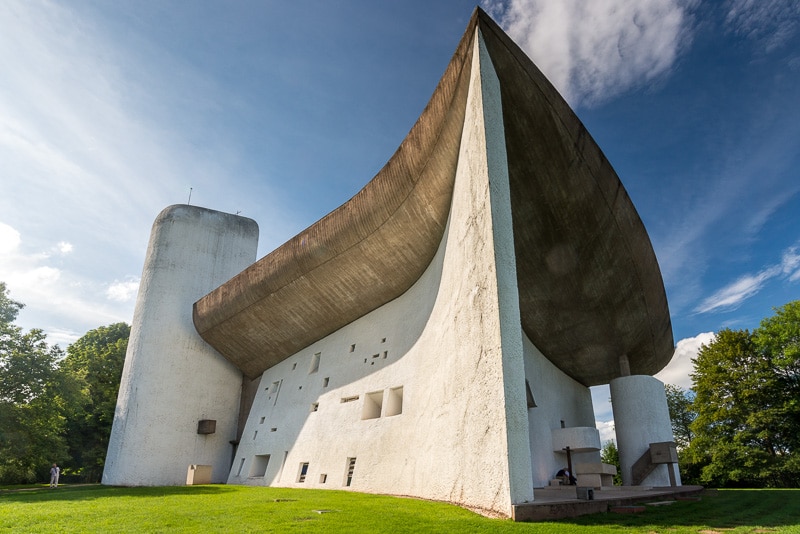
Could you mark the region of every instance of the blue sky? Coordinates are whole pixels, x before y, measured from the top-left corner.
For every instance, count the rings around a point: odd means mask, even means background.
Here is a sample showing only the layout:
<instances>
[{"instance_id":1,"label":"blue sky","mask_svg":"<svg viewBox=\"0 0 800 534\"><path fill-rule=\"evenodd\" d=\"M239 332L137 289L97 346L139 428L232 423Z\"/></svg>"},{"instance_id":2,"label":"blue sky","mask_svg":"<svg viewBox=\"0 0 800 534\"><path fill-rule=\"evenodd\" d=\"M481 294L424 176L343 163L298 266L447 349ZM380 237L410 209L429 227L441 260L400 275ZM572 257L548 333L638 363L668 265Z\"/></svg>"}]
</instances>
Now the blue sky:
<instances>
[{"instance_id":1,"label":"blue sky","mask_svg":"<svg viewBox=\"0 0 800 534\"><path fill-rule=\"evenodd\" d=\"M164 206L188 201L191 187L191 203L251 217L260 225L260 257L354 195L390 157L423 109L465 28L475 3L457 0L388 2L104 1L51 2L6 0L0 6L0 278L26 307L17 323L46 330L51 341L64 346L90 329L117 321L130 321L152 220ZM663 271L678 349L673 363L659 377L688 388L691 355L721 327L752 328L775 307L800 297L800 4L792 0L637 0L578 1L516 0L482 4L525 50L567 98L616 169L646 225ZM599 421L610 419L602 389L596 391Z\"/></svg>"}]
</instances>

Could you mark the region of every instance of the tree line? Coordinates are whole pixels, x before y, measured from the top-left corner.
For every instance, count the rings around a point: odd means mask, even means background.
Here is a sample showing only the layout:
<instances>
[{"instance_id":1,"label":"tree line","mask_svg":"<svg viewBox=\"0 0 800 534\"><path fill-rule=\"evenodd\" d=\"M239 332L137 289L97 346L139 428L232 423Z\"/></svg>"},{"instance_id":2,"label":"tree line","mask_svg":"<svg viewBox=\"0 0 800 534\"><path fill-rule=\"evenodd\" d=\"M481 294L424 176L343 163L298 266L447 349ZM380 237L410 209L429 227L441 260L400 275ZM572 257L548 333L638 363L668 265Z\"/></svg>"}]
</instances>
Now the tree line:
<instances>
[{"instance_id":1,"label":"tree line","mask_svg":"<svg viewBox=\"0 0 800 534\"><path fill-rule=\"evenodd\" d=\"M719 331L713 341L702 347L694 360L693 387L689 392L673 385L667 385L667 396L674 436L679 448L679 462L683 482L718 487L800 487L800 301L794 301L774 310L774 315L764 319L754 331L725 328Z\"/></svg>"},{"instance_id":2,"label":"tree line","mask_svg":"<svg viewBox=\"0 0 800 534\"><path fill-rule=\"evenodd\" d=\"M14 323L24 304L10 299L5 282L0 282L0 484L31 483L48 479L49 468L52 463L59 463L65 480L97 482L101 479L130 329L126 323L118 323L91 330L63 351L58 345L48 346L43 330L35 329L26 332Z\"/></svg>"}]
</instances>

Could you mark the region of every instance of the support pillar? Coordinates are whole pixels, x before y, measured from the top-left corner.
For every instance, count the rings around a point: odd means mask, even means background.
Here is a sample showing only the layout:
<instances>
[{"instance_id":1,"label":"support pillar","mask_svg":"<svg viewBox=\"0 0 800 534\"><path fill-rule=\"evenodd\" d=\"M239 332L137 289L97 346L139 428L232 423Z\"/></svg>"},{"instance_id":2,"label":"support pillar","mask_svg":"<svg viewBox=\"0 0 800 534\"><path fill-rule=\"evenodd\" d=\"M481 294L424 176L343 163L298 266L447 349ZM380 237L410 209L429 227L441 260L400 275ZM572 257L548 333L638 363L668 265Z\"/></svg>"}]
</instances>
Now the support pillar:
<instances>
[{"instance_id":1,"label":"support pillar","mask_svg":"<svg viewBox=\"0 0 800 534\"><path fill-rule=\"evenodd\" d=\"M649 450L651 443L668 442L673 440L672 430L664 384L651 376L634 375L621 377L610 381L611 398L623 485L630 485L634 484L632 472L633 465ZM670 468L677 471L677 464L659 464L639 485L654 486L671 486L671 477L680 485L679 473L673 472L673 478L669 472Z\"/></svg>"}]
</instances>

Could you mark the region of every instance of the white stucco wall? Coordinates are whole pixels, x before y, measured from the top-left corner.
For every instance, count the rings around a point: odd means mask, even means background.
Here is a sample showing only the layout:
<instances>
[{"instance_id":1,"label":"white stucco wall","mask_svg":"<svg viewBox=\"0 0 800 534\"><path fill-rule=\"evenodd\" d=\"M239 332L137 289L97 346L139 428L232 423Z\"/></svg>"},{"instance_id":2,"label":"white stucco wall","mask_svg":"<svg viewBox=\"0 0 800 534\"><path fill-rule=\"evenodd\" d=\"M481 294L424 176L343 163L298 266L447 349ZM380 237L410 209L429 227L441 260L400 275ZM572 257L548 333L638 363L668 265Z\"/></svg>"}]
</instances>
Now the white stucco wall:
<instances>
[{"instance_id":1,"label":"white stucco wall","mask_svg":"<svg viewBox=\"0 0 800 534\"><path fill-rule=\"evenodd\" d=\"M153 225L138 295L103 476L103 483L113 485L181 485L185 483L189 464L213 465L213 482L222 482L227 478L232 450L229 441L235 439L242 376L240 372L199 337L192 323L192 306L195 301L242 270L255 260L259 228L253 220L188 205L175 205L162 210ZM197 426L200 419L216 419L216 433L197 435Z\"/></svg>"},{"instance_id":2,"label":"white stucco wall","mask_svg":"<svg viewBox=\"0 0 800 534\"><path fill-rule=\"evenodd\" d=\"M562 372L539 351L526 335L524 339L525 355L525 376L529 383L536 407L528 410L530 448L532 460L533 480L536 487L547 486L558 470L567 466L566 453L553 451L552 431L561 428L562 420L565 427L595 427L595 421L590 390ZM572 455L573 465L584 462L600 462L600 452L594 453L578 453Z\"/></svg>"},{"instance_id":3,"label":"white stucco wall","mask_svg":"<svg viewBox=\"0 0 800 534\"><path fill-rule=\"evenodd\" d=\"M552 476L560 458L552 451L549 432L565 418L573 425L594 425L590 392L561 373L541 355L521 331L511 223L509 190L498 88L484 51L477 49L449 224L436 256L418 282L402 296L359 319L264 372L227 482L250 484L342 489L346 487L348 458L357 458L350 490L440 499L510 515L512 503L532 501L534 481L543 486ZM529 428L532 420L546 437L547 446L532 455L530 441L541 437ZM526 375L534 388L540 408L527 410L525 390ZM397 388L402 388L402 414L389 415L390 398L397 399ZM381 416L368 418L374 397L382 400ZM309 464L303 482L299 481L302 465ZM532 459L540 464L534 477L531 467Z\"/></svg>"},{"instance_id":4,"label":"white stucco wall","mask_svg":"<svg viewBox=\"0 0 800 534\"><path fill-rule=\"evenodd\" d=\"M631 469L633 465L649 447L650 443L673 441L673 437L664 384L654 377L641 375L636 375L618 378L611 381L610 386L611 397L623 484L628 486L633 483ZM639 484L645 486L670 486L668 465L660 465ZM676 477L677 485L681 484L677 464L672 466Z\"/></svg>"}]
</instances>

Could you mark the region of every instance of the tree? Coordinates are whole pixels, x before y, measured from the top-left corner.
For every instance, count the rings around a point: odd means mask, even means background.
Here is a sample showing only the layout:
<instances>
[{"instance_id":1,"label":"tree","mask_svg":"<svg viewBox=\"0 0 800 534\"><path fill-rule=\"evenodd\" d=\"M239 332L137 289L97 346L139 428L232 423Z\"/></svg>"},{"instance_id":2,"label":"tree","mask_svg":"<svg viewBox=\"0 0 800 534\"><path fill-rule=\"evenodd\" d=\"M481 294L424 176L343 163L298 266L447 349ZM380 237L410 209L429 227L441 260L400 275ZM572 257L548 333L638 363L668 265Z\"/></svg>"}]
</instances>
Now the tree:
<instances>
[{"instance_id":1,"label":"tree","mask_svg":"<svg viewBox=\"0 0 800 534\"><path fill-rule=\"evenodd\" d=\"M601 462L608 464L613 465L618 469L613 479L614 486L622 486L622 481L621 466L619 458L619 452L614 441L610 440L603 444L601 451Z\"/></svg>"},{"instance_id":2,"label":"tree","mask_svg":"<svg viewBox=\"0 0 800 534\"><path fill-rule=\"evenodd\" d=\"M67 414L67 437L70 459L65 465L67 471L81 476L84 481L95 482L100 481L108 445L118 392L131 327L124 323L117 323L90 331L68 347L66 358L60 363L69 384L63 395L69 398Z\"/></svg>"},{"instance_id":3,"label":"tree","mask_svg":"<svg viewBox=\"0 0 800 534\"><path fill-rule=\"evenodd\" d=\"M798 456L798 435L800 431L800 407L798 397L798 349L800 337L800 302L794 302L776 310L776 316L764 320L756 331L723 329L710 344L701 348L695 361L693 375L697 417L690 427L695 436L690 448L694 461L704 464L701 476L704 483L721 486L792 487L800 485L800 460Z\"/></svg>"},{"instance_id":4,"label":"tree","mask_svg":"<svg viewBox=\"0 0 800 534\"><path fill-rule=\"evenodd\" d=\"M697 416L693 408L694 394L690 391L686 391L678 386L666 383L665 388L669 413L672 425L673 436L679 448L687 448L692 440L691 424Z\"/></svg>"},{"instance_id":5,"label":"tree","mask_svg":"<svg viewBox=\"0 0 800 534\"><path fill-rule=\"evenodd\" d=\"M23 305L9 298L5 283L0 282L0 482L7 483L33 482L45 478L50 463L66 457L66 446L63 436L64 421L62 404L55 399L62 382L56 363L64 354L57 346L48 347L42 330L34 329L26 333L13 323Z\"/></svg>"}]
</instances>

